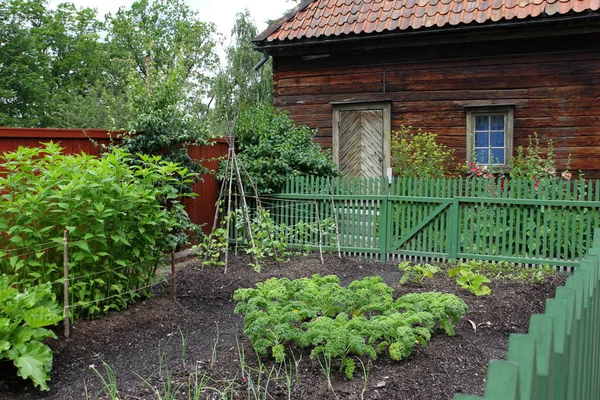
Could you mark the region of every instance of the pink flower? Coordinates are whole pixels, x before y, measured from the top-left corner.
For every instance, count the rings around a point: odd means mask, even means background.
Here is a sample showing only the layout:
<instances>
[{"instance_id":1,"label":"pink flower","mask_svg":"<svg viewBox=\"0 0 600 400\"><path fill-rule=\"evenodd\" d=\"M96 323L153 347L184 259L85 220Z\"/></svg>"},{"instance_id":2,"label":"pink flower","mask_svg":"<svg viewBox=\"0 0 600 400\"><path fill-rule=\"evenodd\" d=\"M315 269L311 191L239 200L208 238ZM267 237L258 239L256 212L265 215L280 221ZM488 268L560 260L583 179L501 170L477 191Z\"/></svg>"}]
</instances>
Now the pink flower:
<instances>
[{"instance_id":1,"label":"pink flower","mask_svg":"<svg viewBox=\"0 0 600 400\"><path fill-rule=\"evenodd\" d=\"M565 179L570 180L572 176L572 175L569 171L566 171L562 172L561 176Z\"/></svg>"}]
</instances>

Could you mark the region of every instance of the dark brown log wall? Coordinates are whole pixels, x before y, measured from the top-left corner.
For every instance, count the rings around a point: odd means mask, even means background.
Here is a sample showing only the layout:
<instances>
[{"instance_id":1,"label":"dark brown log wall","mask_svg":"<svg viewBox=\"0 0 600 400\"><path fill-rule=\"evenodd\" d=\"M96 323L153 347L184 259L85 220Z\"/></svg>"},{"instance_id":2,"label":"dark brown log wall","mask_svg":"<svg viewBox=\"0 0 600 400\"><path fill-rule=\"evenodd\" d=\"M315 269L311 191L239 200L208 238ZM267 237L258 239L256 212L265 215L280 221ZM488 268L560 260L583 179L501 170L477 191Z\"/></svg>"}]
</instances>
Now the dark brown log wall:
<instances>
[{"instance_id":1,"label":"dark brown log wall","mask_svg":"<svg viewBox=\"0 0 600 400\"><path fill-rule=\"evenodd\" d=\"M441 142L455 148L457 162L464 162L466 155L466 105L514 104L514 146L527 146L528 136L537 133L543 145L553 140L559 170L565 168L568 156L572 156L571 170L583 170L586 177L600 178L600 33L589 33L575 36L451 44L376 50L367 48L357 48L328 53L326 48L312 50L327 56L306 61L302 55L274 56L274 91L275 105L290 112L295 121L319 130L316 140L325 148L331 147L332 102L392 101L392 130L403 124L438 134Z\"/></svg>"}]
</instances>

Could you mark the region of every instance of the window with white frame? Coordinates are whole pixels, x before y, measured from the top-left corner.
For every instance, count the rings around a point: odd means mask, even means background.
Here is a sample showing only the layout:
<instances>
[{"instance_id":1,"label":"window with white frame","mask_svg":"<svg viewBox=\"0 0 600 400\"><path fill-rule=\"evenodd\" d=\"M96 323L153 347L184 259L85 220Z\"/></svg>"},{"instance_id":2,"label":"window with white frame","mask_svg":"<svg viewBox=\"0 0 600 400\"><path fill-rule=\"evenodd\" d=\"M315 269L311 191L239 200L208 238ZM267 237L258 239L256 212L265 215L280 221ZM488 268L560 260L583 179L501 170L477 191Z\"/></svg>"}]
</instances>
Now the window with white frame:
<instances>
[{"instance_id":1,"label":"window with white frame","mask_svg":"<svg viewBox=\"0 0 600 400\"><path fill-rule=\"evenodd\" d=\"M475 161L481 165L489 165L501 168L508 167L512 154L513 132L513 107L500 106L496 107L476 107L467 109L467 162Z\"/></svg>"}]
</instances>

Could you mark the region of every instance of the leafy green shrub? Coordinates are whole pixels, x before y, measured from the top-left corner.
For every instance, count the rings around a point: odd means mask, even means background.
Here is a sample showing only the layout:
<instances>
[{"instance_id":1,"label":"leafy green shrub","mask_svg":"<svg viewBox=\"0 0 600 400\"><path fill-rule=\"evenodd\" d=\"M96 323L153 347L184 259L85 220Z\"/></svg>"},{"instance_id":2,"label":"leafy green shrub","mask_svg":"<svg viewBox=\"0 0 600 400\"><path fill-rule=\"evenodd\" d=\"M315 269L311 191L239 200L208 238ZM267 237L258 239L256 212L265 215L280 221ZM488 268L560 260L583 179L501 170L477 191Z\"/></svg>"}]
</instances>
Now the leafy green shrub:
<instances>
[{"instance_id":1,"label":"leafy green shrub","mask_svg":"<svg viewBox=\"0 0 600 400\"><path fill-rule=\"evenodd\" d=\"M243 110L238 117L236 125L236 143L239 162L245 168L241 173L245 184L250 191L255 185L259 193L271 193L277 190L284 184L286 179L293 176L335 176L339 175L338 167L332 160L330 155L322 151L318 144L312 142L315 132L304 126L296 125L288 115L267 104L260 104L256 107ZM222 179L225 169L222 164L220 171ZM247 174L251 178L253 185L248 180Z\"/></svg>"},{"instance_id":2,"label":"leafy green shrub","mask_svg":"<svg viewBox=\"0 0 600 400\"><path fill-rule=\"evenodd\" d=\"M62 311L51 291L51 284L44 284L33 286L22 292L12 286L13 282L5 275L0 275L0 360L7 359L11 360L18 369L17 374L24 379L31 379L35 386L43 390L49 390L47 383L52 365L53 356L50 348L41 341L47 338L56 338L54 332L43 327L54 325L63 319Z\"/></svg>"},{"instance_id":3,"label":"leafy green shrub","mask_svg":"<svg viewBox=\"0 0 600 400\"><path fill-rule=\"evenodd\" d=\"M537 133L533 137L529 136L527 147L517 146L517 154L511 158L511 172L510 174L512 178L528 178L538 180L546 178L552 178L556 177L556 169L554 157L553 142L550 140L545 150L541 149Z\"/></svg>"},{"instance_id":4,"label":"leafy green shrub","mask_svg":"<svg viewBox=\"0 0 600 400\"><path fill-rule=\"evenodd\" d=\"M75 316L92 315L112 309L119 309L148 292L147 287L153 282L156 268L165 252L171 251L181 239L179 227L190 220L177 198L189 195L183 187L192 178L187 170L157 157L141 155L139 164L129 168L127 154L119 151L97 158L86 155L62 155L58 145L50 143L43 148L20 148L15 152L3 154L1 167L8 171L0 178L0 233L0 272L14 275L19 285L30 286L47 282L55 282L62 278L62 253L63 230L67 229L69 233L70 294ZM54 285L57 295L60 291L59 285Z\"/></svg>"},{"instance_id":5,"label":"leafy green shrub","mask_svg":"<svg viewBox=\"0 0 600 400\"><path fill-rule=\"evenodd\" d=\"M391 161L393 173L397 176L402 177L422 177L441 178L450 175L450 170L453 159L454 150L436 141L437 135L429 132L422 132L420 128L416 133L411 133L412 127L402 125L399 131L392 132L391 141Z\"/></svg>"},{"instance_id":6,"label":"leafy green shrub","mask_svg":"<svg viewBox=\"0 0 600 400\"><path fill-rule=\"evenodd\" d=\"M463 288L468 290L473 294L477 296L487 295L491 294L491 289L487 286L483 284L492 282L485 276L474 271L479 265L479 261L473 260L468 263L459 263L457 267L450 269L448 273L449 277L457 277L456 280L457 284Z\"/></svg>"},{"instance_id":7,"label":"leafy green shrub","mask_svg":"<svg viewBox=\"0 0 600 400\"><path fill-rule=\"evenodd\" d=\"M392 288L382 282L381 277L369 277L353 282L346 288L339 285L339 278L333 275L323 276L315 275L311 278L302 278L293 281L273 278L257 284L255 289L237 289L233 297L238 303L234 312L244 314L244 332L251 340L258 354L265 355L270 348L273 356L277 361L284 361L284 343L295 342L304 347L312 347L311 357L316 358L322 355L327 359L335 358L340 360L341 367L350 379L355 366L352 355L368 356L373 360L386 349L393 360L400 360L409 356L417 343L424 347L435 331L440 329L449 335L454 335L454 325L467 311L467 306L459 297L449 294L431 293L408 294L394 301Z\"/></svg>"},{"instance_id":8,"label":"leafy green shrub","mask_svg":"<svg viewBox=\"0 0 600 400\"><path fill-rule=\"evenodd\" d=\"M398 265L399 270L403 272L403 274L400 280L401 285L406 283L410 281L420 285L422 285L425 278L431 279L436 273L440 271L439 267L428 264L421 265L417 264L412 265L408 262L403 262Z\"/></svg>"}]
</instances>

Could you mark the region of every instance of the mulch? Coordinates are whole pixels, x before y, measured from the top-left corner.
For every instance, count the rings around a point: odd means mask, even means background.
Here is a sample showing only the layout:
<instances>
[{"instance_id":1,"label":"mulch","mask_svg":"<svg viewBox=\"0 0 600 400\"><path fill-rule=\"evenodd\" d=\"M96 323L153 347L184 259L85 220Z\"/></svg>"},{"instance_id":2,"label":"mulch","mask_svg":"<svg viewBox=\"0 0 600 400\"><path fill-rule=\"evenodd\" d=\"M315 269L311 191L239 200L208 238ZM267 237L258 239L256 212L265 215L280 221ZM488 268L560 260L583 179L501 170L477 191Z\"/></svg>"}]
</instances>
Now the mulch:
<instances>
[{"instance_id":1,"label":"mulch","mask_svg":"<svg viewBox=\"0 0 600 400\"><path fill-rule=\"evenodd\" d=\"M367 276L378 275L400 295L408 292L423 291L437 291L457 294L469 305L469 313L456 327L456 336L435 335L426 347L418 349L408 358L397 363L384 356L371 363L364 359L367 380L359 363L353 381L336 370L332 375L332 390L328 390L327 381L317 361L310 359L308 350L294 349L299 380L292 385L291 399L405 399L410 400L451 399L455 393L483 394L489 359L505 359L510 333L526 333L531 314L543 312L546 299L554 296L555 287L565 282L562 276L553 276L540 284L495 280L489 285L493 293L489 296L476 297L457 286L454 280L441 273L424 282L424 286L399 286L400 273L396 263L383 263L326 254L322 265L317 255L295 257L288 263L267 262L259 274L248 266L249 258L231 254L227 275L222 268L204 267L193 258L179 264L177 279L177 303L170 300L170 289L167 284L157 285L155 296L98 319L77 322L73 327L71 337L49 341L55 355L49 392L40 392L27 381L17 377L15 368L9 362L0 362L0 399L20 400L39 399L108 399L106 391L100 394L103 384L96 371L107 377L104 362L115 372L120 400L158 399L152 388L165 388L167 374L172 387L177 387L175 399L187 399L188 376L194 371L211 377L211 386L223 388L228 385L238 394L230 398L248 399L249 381L255 382L257 376L244 377L240 367L240 349L244 351L245 362L255 369L258 363L250 342L242 333L242 316L234 314L233 292L239 288L250 287L271 277L294 279L319 274L336 274L344 285ZM267 399L288 399L283 380L272 378ZM261 361L268 370L276 366L272 360L265 358ZM215 391L205 398L216 398Z\"/></svg>"}]
</instances>

